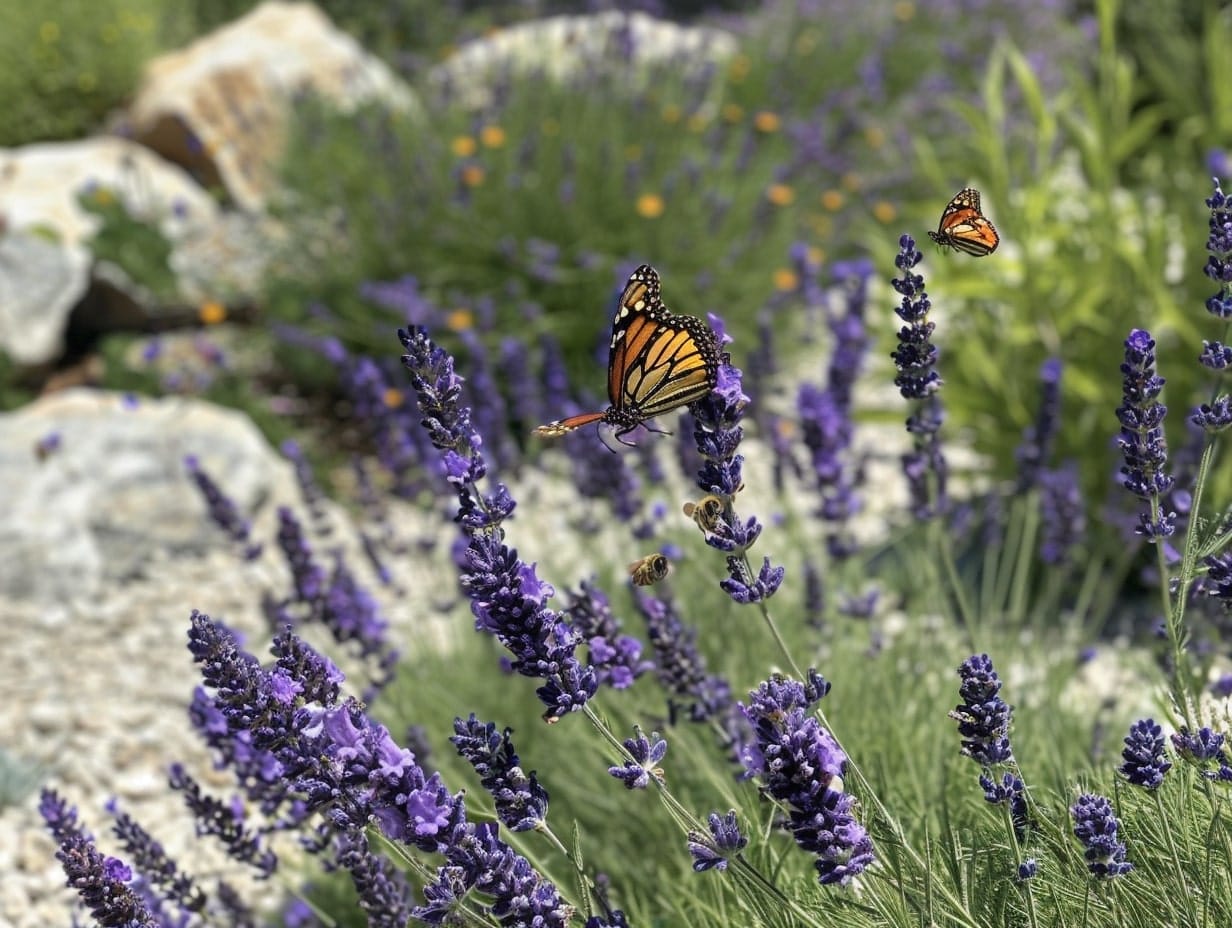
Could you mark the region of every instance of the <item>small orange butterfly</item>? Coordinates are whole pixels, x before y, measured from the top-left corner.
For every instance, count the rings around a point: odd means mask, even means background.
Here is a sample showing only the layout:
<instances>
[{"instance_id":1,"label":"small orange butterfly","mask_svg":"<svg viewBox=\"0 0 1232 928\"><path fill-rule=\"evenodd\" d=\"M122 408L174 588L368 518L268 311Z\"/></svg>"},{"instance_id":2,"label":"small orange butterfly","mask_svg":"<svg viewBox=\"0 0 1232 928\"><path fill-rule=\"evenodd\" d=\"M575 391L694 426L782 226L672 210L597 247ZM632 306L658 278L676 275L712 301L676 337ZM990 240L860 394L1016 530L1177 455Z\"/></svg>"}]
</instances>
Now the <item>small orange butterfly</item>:
<instances>
[{"instance_id":1,"label":"small orange butterfly","mask_svg":"<svg viewBox=\"0 0 1232 928\"><path fill-rule=\"evenodd\" d=\"M652 267L643 264L633 272L622 291L612 330L609 355L608 382L609 407L603 411L572 416L537 427L532 434L544 437L558 437L593 422L603 422L616 427L616 439L628 445L622 438L649 419L699 400L715 388L720 357L713 331L699 318L671 313L661 302L659 277Z\"/></svg>"},{"instance_id":2,"label":"small orange butterfly","mask_svg":"<svg viewBox=\"0 0 1232 928\"><path fill-rule=\"evenodd\" d=\"M936 232L929 231L929 237L935 242L977 257L991 254L999 245L999 236L993 224L981 213L980 192L973 188L963 188L949 203L943 212Z\"/></svg>"}]
</instances>

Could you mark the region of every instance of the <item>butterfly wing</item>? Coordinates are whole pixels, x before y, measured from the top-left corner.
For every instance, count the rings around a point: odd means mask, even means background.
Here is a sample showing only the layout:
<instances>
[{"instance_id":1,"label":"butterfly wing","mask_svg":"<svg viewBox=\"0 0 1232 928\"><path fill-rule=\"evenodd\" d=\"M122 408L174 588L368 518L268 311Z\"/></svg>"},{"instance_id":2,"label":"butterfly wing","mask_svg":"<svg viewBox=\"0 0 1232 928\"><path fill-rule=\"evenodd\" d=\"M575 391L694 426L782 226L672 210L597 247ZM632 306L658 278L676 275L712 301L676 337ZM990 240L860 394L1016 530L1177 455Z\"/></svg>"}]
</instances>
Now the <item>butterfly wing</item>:
<instances>
[{"instance_id":1,"label":"butterfly wing","mask_svg":"<svg viewBox=\"0 0 1232 928\"><path fill-rule=\"evenodd\" d=\"M999 244L999 237L993 224L982 214L980 194L973 188L965 188L952 199L942 214L937 231L928 233L932 241L977 257L991 254Z\"/></svg>"},{"instance_id":2,"label":"butterfly wing","mask_svg":"<svg viewBox=\"0 0 1232 928\"><path fill-rule=\"evenodd\" d=\"M644 264L634 272L623 291L613 328L609 366L609 396L615 413L647 419L695 401L713 389L717 375L718 353L713 334L707 325L695 317L673 314L661 303L659 280L654 269Z\"/></svg>"}]
</instances>

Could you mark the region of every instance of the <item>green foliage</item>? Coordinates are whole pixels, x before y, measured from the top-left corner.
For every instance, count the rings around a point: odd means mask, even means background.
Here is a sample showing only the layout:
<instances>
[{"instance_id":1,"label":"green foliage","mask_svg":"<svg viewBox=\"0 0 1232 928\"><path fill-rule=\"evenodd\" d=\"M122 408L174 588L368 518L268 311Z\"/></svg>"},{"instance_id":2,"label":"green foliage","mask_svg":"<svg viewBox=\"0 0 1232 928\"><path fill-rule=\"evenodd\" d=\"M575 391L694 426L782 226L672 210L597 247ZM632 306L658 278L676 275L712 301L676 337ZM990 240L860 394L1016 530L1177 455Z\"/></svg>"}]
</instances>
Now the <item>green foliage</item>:
<instances>
[{"instance_id":1,"label":"green foliage","mask_svg":"<svg viewBox=\"0 0 1232 928\"><path fill-rule=\"evenodd\" d=\"M16 2L0 4L0 100L0 146L16 146L33 142L73 138L94 130L107 114L134 91L146 61L168 43L186 35L173 5L161 0L50 0L40 4Z\"/></svg>"},{"instance_id":2,"label":"green foliage","mask_svg":"<svg viewBox=\"0 0 1232 928\"><path fill-rule=\"evenodd\" d=\"M372 310L357 296L360 282L414 275L425 295L443 305L473 308L486 299L495 301L494 331L518 331L528 340L545 331L558 335L576 368L586 364L609 323L608 303L622 268L653 259L665 280L665 300L676 309L697 314L710 307L759 305L771 292L771 270L783 263L798 228L790 210L777 205L816 195L807 178L775 190L775 170L786 158L786 143L776 131L760 132L740 116L732 123L712 115L705 85L691 88L664 71L648 77L645 88L629 97L621 78L597 78L584 85L545 85L536 77L513 78L503 92L506 102L495 112L472 115L447 107L424 121L373 109L348 118L315 108L304 113L287 172L295 215L312 219L297 226L310 254L331 253L331 261L297 267L295 277L270 283L271 301L280 316L302 320L307 296L325 300L340 321L333 333L349 347L373 352L386 333L371 326ZM750 333L753 319L734 313L733 326ZM539 306L526 323L520 306ZM596 108L596 95L611 102Z\"/></svg>"},{"instance_id":3,"label":"green foliage","mask_svg":"<svg viewBox=\"0 0 1232 928\"><path fill-rule=\"evenodd\" d=\"M938 336L945 346L942 376L956 387L949 395L957 423L973 435L977 449L995 459L1002 474L1013 474L1016 438L1033 417L1039 389L1031 377L1006 377L1006 371L1035 372L1046 357L1059 357L1066 363L1061 454L1081 462L1085 484L1094 499L1107 493L1116 449L1089 441L1093 432L1111 434L1107 416L1120 404L1119 366L1122 342L1132 328L1149 328L1160 344L1160 365L1174 409L1187 411L1210 387L1195 359L1203 340L1219 334L1203 306L1214 287L1201 273L1205 263L1202 200L1211 189L1199 165L1178 166L1156 159L1163 109L1138 104L1131 67L1110 38L1101 43L1094 83L1072 79L1065 95L1048 97L1022 53L1004 44L994 52L978 104L958 107L966 127L961 148L924 138L915 140L920 174L936 189L955 176L972 179L982 191L984 208L1001 232L1002 244L995 257L973 264L963 256L929 254L921 268L938 311ZM1024 101L1026 125L1020 135L1006 130L1011 98ZM1170 422L1174 448L1185 443L1180 415ZM934 202L919 222L926 229L936 218Z\"/></svg>"},{"instance_id":4,"label":"green foliage","mask_svg":"<svg viewBox=\"0 0 1232 928\"><path fill-rule=\"evenodd\" d=\"M100 224L88 243L95 258L114 262L133 280L163 299L174 297L176 290L176 280L170 266L171 244L161 231L153 217L134 215L114 191L106 187L95 187L78 194L78 203L85 211L98 217Z\"/></svg>"}]
</instances>

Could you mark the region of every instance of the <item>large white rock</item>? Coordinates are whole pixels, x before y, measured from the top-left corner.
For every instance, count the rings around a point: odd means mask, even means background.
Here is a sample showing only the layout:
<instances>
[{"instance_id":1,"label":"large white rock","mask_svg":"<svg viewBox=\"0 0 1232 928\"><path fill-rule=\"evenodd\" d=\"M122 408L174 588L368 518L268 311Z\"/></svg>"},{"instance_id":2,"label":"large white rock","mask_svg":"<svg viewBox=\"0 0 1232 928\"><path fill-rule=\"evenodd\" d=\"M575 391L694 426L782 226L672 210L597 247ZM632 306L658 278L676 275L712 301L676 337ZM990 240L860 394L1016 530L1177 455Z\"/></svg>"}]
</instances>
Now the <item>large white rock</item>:
<instances>
[{"instance_id":1,"label":"large white rock","mask_svg":"<svg viewBox=\"0 0 1232 928\"><path fill-rule=\"evenodd\" d=\"M557 81L571 80L592 69L622 74L629 89L644 87L646 66L672 61L675 73L686 74L726 60L736 53L737 41L731 34L715 28L682 26L638 12L607 11L599 14L557 16L520 23L466 44L430 72L429 79L441 88L448 88L453 98L465 106L482 107L491 101L490 84L513 73L537 72Z\"/></svg>"},{"instance_id":2,"label":"large white rock","mask_svg":"<svg viewBox=\"0 0 1232 928\"><path fill-rule=\"evenodd\" d=\"M129 128L135 138L171 159L185 165L207 184L218 183L244 208L262 208L274 184L273 168L282 154L293 97L309 90L344 108L376 100L401 110L414 106L413 94L383 62L364 51L353 38L335 28L326 15L310 3L265 2L241 18L201 38L185 48L157 58L148 65L141 87L128 112Z\"/></svg>"},{"instance_id":3,"label":"large white rock","mask_svg":"<svg viewBox=\"0 0 1232 928\"><path fill-rule=\"evenodd\" d=\"M81 193L117 198L129 213L157 225L173 243L215 225L219 209L213 199L182 169L131 140L102 136L72 142L31 145L16 149L0 149L0 212L5 230L0 236L0 350L21 365L41 365L59 356L69 315L90 288L92 263L87 243L101 224L98 217L80 206Z\"/></svg>"},{"instance_id":4,"label":"large white rock","mask_svg":"<svg viewBox=\"0 0 1232 928\"><path fill-rule=\"evenodd\" d=\"M240 413L185 399L144 400L130 405L119 395L81 389L53 394L13 413L0 415L0 484L4 489L4 510L0 525L0 598L41 601L50 610L97 597L106 584L121 583L150 570L170 556L198 553L219 542L221 533L204 517L204 504L185 472L184 456L194 454L244 510L270 494L280 475L283 487L290 486L286 468L249 419ZM37 453L39 443L57 434L60 447L43 457Z\"/></svg>"},{"instance_id":5,"label":"large white rock","mask_svg":"<svg viewBox=\"0 0 1232 928\"><path fill-rule=\"evenodd\" d=\"M133 141L119 137L99 136L71 142L36 144L14 149L0 149L0 206L9 232L34 229L68 245L81 245L99 229L99 218L80 207L78 199L80 192L104 187L121 200L130 214L155 222L172 241L215 219L219 208L209 194L183 169Z\"/></svg>"},{"instance_id":6,"label":"large white rock","mask_svg":"<svg viewBox=\"0 0 1232 928\"><path fill-rule=\"evenodd\" d=\"M18 365L39 365L55 357L61 352L68 316L86 291L89 283L90 254L84 247L53 241L46 237L22 231L9 233L0 238L0 350Z\"/></svg>"}]
</instances>

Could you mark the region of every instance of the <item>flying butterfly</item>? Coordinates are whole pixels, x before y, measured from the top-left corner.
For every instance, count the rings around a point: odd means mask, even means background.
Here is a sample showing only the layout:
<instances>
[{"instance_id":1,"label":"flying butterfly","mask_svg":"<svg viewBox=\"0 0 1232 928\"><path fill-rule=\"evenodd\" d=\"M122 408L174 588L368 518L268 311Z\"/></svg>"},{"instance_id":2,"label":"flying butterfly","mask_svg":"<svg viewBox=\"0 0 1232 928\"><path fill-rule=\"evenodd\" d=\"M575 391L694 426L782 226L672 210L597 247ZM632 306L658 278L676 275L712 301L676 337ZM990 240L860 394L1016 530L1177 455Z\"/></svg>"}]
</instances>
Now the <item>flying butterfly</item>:
<instances>
[{"instance_id":1,"label":"flying butterfly","mask_svg":"<svg viewBox=\"0 0 1232 928\"><path fill-rule=\"evenodd\" d=\"M616 427L616 439L629 446L622 438L649 419L691 403L711 392L715 386L720 358L714 334L707 324L696 317L671 313L661 302L659 277L653 268L643 264L631 274L622 292L612 328L608 369L609 407L603 411L572 416L537 427L533 433L543 437L557 437L597 421Z\"/></svg>"},{"instance_id":2,"label":"flying butterfly","mask_svg":"<svg viewBox=\"0 0 1232 928\"><path fill-rule=\"evenodd\" d=\"M943 212L936 232L929 231L928 235L934 242L977 257L991 254L999 245L999 236L993 224L982 214L980 192L973 188L963 188L949 203Z\"/></svg>"}]
</instances>

